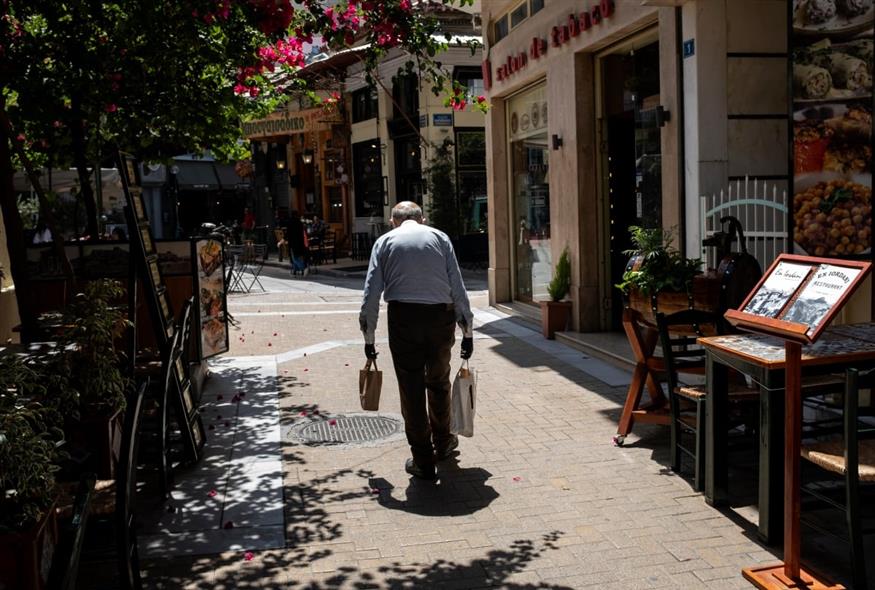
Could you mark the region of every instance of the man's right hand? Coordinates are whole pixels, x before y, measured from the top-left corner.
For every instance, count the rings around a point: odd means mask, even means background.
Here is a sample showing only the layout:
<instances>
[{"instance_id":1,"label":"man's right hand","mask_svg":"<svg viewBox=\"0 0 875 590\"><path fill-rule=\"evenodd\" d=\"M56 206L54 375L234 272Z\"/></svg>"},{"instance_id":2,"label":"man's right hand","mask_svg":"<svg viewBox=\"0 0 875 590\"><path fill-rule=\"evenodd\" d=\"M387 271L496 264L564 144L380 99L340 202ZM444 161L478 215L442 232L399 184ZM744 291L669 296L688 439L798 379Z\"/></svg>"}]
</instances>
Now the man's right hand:
<instances>
[{"instance_id":1,"label":"man's right hand","mask_svg":"<svg viewBox=\"0 0 875 590\"><path fill-rule=\"evenodd\" d=\"M376 360L378 355L375 349L375 344L365 344L364 349L365 355L367 359L372 360Z\"/></svg>"}]
</instances>

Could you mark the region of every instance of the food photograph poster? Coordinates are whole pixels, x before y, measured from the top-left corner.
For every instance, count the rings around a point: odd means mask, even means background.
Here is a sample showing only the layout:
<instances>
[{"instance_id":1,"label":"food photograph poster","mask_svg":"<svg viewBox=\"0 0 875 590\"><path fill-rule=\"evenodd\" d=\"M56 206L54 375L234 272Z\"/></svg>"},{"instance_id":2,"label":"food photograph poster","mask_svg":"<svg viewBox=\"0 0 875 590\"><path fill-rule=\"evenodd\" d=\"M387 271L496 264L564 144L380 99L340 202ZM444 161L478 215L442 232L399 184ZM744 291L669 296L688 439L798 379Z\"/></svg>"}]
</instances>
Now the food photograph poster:
<instances>
[{"instance_id":1,"label":"food photograph poster","mask_svg":"<svg viewBox=\"0 0 875 590\"><path fill-rule=\"evenodd\" d=\"M792 232L795 253L803 255L857 259L871 257L871 235L873 60L873 24L875 18L873 0L793 0L791 6L790 49L792 73L792 122L793 134L792 157Z\"/></svg>"},{"instance_id":2,"label":"food photograph poster","mask_svg":"<svg viewBox=\"0 0 875 590\"><path fill-rule=\"evenodd\" d=\"M223 245L221 241L213 239L193 240L193 256L196 262L195 296L197 300L198 315L197 319L201 325L201 349L203 358L208 358L229 350L229 340L226 311L227 307L224 271Z\"/></svg>"}]
</instances>

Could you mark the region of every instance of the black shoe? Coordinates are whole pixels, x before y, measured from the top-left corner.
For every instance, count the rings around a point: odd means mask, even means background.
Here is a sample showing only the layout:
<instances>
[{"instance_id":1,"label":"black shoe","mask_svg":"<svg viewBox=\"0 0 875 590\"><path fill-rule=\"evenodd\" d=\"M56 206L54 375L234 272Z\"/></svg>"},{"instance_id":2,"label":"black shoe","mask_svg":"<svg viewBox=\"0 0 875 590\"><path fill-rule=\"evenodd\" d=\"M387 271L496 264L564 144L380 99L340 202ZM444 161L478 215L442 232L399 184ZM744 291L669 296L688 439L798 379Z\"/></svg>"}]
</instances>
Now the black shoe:
<instances>
[{"instance_id":1,"label":"black shoe","mask_svg":"<svg viewBox=\"0 0 875 590\"><path fill-rule=\"evenodd\" d=\"M445 449L435 450L436 460L441 461L446 460L452 457L459 445L459 440L457 435L451 435L451 438Z\"/></svg>"},{"instance_id":2,"label":"black shoe","mask_svg":"<svg viewBox=\"0 0 875 590\"><path fill-rule=\"evenodd\" d=\"M405 471L409 474L420 479L430 481L434 481L437 477L436 469L434 465L429 466L428 468L423 468L417 465L412 458L406 460L405 467Z\"/></svg>"}]
</instances>

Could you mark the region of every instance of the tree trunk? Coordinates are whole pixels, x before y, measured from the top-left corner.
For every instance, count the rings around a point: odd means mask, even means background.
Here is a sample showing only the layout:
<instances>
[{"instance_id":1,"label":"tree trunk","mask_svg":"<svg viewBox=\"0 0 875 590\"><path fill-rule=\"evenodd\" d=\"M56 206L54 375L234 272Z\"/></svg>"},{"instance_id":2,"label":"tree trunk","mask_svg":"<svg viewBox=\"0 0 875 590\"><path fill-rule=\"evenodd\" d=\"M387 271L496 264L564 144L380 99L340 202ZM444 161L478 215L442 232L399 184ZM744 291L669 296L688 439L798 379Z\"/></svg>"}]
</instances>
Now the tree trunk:
<instances>
[{"instance_id":1,"label":"tree trunk","mask_svg":"<svg viewBox=\"0 0 875 590\"><path fill-rule=\"evenodd\" d=\"M92 239L97 239L99 235L98 222L98 213L95 199L91 184L91 179L88 169L86 150L86 139L84 125L80 107L77 99L73 98L71 104L71 118L70 123L74 164L78 173L80 188L80 195L85 205L86 211L86 224L84 235ZM98 162L98 176L100 176Z\"/></svg>"}]
</instances>

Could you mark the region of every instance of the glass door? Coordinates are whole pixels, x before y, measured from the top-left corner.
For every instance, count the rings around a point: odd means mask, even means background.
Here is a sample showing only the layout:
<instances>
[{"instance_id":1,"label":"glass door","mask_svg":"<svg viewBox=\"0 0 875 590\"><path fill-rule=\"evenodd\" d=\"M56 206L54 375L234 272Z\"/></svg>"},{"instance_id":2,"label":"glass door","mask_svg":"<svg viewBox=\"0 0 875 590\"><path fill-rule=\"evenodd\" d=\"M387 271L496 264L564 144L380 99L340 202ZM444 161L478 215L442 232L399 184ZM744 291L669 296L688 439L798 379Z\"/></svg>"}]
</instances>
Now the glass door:
<instances>
[{"instance_id":1,"label":"glass door","mask_svg":"<svg viewBox=\"0 0 875 590\"><path fill-rule=\"evenodd\" d=\"M510 99L508 108L511 166L513 200L511 229L514 233L512 249L515 269L515 300L531 302L547 298L547 286L552 277L552 264L550 220L549 159L547 127L547 107L545 86L541 85Z\"/></svg>"}]
</instances>

